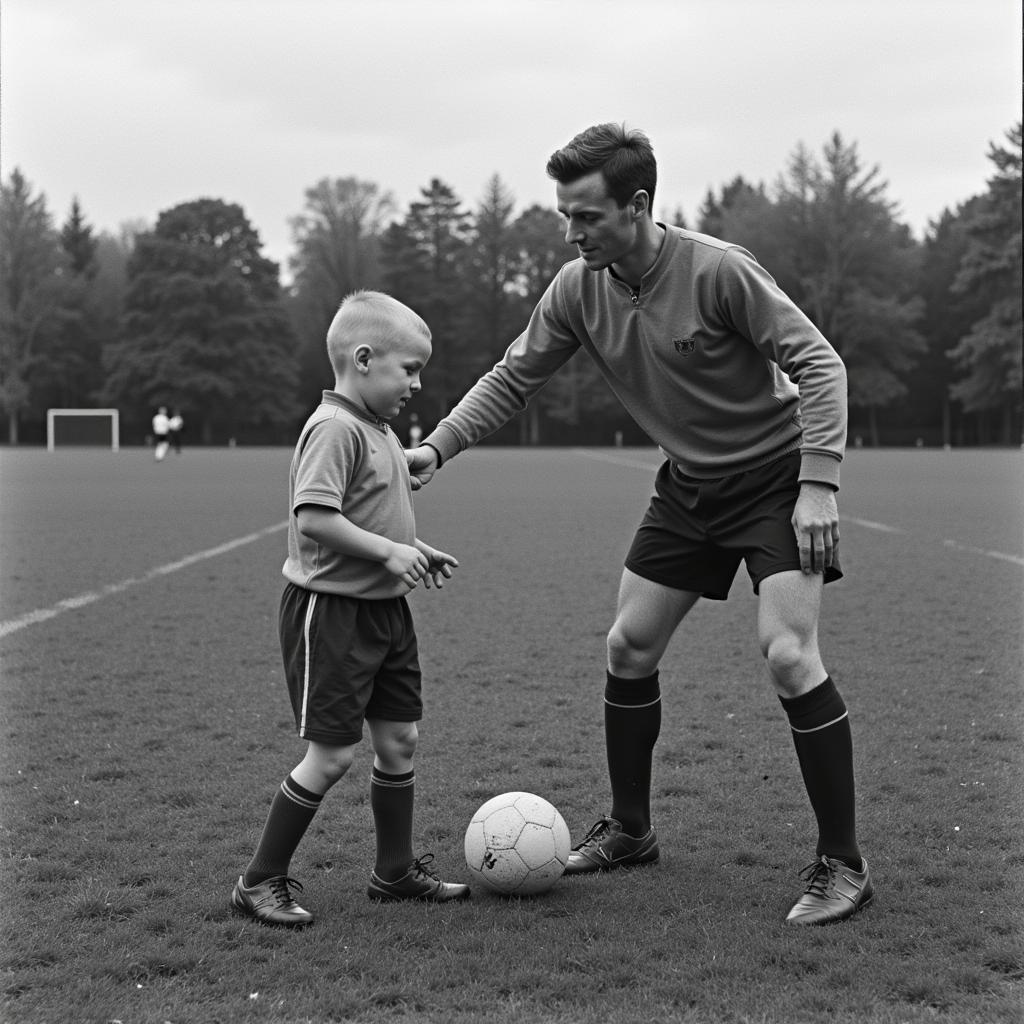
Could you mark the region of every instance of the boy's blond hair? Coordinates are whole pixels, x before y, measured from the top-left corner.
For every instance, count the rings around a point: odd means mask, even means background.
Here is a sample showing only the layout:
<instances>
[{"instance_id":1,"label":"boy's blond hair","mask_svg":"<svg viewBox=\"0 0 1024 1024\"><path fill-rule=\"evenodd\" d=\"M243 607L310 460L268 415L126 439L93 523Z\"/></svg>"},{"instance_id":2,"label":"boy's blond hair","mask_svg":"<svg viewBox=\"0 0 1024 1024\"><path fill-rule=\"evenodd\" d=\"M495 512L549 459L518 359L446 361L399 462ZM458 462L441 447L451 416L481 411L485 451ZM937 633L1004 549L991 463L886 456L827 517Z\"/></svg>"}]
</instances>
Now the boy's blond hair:
<instances>
[{"instance_id":1,"label":"boy's blond hair","mask_svg":"<svg viewBox=\"0 0 1024 1024\"><path fill-rule=\"evenodd\" d=\"M359 290L347 296L340 305L327 332L327 351L334 372L338 376L347 365L349 356L358 345L366 344L379 350L387 350L397 341L411 334L417 334L429 341L432 335L425 321L409 307L386 293L369 290Z\"/></svg>"}]
</instances>

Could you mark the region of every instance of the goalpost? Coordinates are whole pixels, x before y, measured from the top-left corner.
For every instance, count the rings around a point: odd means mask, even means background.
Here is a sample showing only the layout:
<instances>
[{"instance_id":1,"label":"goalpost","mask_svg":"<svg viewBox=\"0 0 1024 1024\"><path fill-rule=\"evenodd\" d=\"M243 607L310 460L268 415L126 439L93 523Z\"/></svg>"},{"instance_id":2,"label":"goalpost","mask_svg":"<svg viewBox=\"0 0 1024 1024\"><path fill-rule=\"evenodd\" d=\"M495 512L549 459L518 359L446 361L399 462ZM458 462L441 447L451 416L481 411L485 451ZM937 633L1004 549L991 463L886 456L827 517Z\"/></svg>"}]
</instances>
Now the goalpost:
<instances>
[{"instance_id":1,"label":"goalpost","mask_svg":"<svg viewBox=\"0 0 1024 1024\"><path fill-rule=\"evenodd\" d=\"M108 448L113 451L119 451L119 411L115 409L72 409L52 408L47 410L47 449L52 452L59 446L87 446Z\"/></svg>"}]
</instances>

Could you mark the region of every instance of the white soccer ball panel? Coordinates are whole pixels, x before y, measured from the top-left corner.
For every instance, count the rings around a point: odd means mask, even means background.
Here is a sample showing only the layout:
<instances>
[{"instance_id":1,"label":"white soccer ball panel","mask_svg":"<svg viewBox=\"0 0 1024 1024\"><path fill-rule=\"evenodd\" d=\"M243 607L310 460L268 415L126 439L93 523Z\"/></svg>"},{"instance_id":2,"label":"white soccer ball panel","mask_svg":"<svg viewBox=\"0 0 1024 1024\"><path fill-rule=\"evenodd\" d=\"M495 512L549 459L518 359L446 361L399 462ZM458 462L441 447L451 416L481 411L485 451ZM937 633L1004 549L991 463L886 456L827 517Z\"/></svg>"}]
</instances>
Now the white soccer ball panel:
<instances>
[{"instance_id":1,"label":"white soccer ball panel","mask_svg":"<svg viewBox=\"0 0 1024 1024\"><path fill-rule=\"evenodd\" d=\"M487 843L482 821L473 820L469 825L465 835L464 846L466 862L471 871L476 872L482 868L487 851Z\"/></svg>"},{"instance_id":2,"label":"white soccer ball panel","mask_svg":"<svg viewBox=\"0 0 1024 1024\"><path fill-rule=\"evenodd\" d=\"M551 828L558 813L554 806L546 800L533 794L523 794L518 796L514 804L526 821Z\"/></svg>"},{"instance_id":3,"label":"white soccer ball panel","mask_svg":"<svg viewBox=\"0 0 1024 1024\"><path fill-rule=\"evenodd\" d=\"M517 891L531 872L515 850L509 849L488 850L485 852L479 867L469 864L470 870L474 877L487 887L497 892L508 894Z\"/></svg>"},{"instance_id":4,"label":"white soccer ball panel","mask_svg":"<svg viewBox=\"0 0 1024 1024\"><path fill-rule=\"evenodd\" d=\"M555 859L554 833L549 826L526 823L516 843L515 849L525 863L532 869L540 868Z\"/></svg>"},{"instance_id":5,"label":"white soccer ball panel","mask_svg":"<svg viewBox=\"0 0 1024 1024\"><path fill-rule=\"evenodd\" d=\"M493 810L483 818L483 826L488 845L494 848L504 849L515 847L526 824L526 820L515 806L504 806Z\"/></svg>"},{"instance_id":6,"label":"white soccer ball panel","mask_svg":"<svg viewBox=\"0 0 1024 1024\"><path fill-rule=\"evenodd\" d=\"M552 860L542 867L531 871L514 891L515 895L535 895L548 890L560 879L564 871L564 865L556 860Z\"/></svg>"},{"instance_id":7,"label":"white soccer ball panel","mask_svg":"<svg viewBox=\"0 0 1024 1024\"><path fill-rule=\"evenodd\" d=\"M489 799L479 807L473 817L473 820L485 818L489 814L496 810L510 805L514 805L517 799L522 797L532 795L523 792L515 791L501 794Z\"/></svg>"}]
</instances>

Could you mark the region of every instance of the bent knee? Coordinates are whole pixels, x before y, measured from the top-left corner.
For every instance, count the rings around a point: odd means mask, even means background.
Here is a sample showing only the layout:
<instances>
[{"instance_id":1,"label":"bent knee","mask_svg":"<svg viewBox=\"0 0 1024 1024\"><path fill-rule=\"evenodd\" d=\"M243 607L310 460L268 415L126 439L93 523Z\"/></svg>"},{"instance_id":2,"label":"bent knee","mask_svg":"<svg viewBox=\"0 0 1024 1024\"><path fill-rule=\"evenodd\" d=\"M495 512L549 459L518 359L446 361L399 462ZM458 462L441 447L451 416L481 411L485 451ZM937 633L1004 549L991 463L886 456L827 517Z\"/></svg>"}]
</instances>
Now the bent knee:
<instances>
[{"instance_id":1,"label":"bent knee","mask_svg":"<svg viewBox=\"0 0 1024 1024\"><path fill-rule=\"evenodd\" d=\"M405 759L412 758L415 753L418 742L418 728L416 722L409 722L407 726L392 734L390 748L395 757Z\"/></svg>"},{"instance_id":2,"label":"bent knee","mask_svg":"<svg viewBox=\"0 0 1024 1024\"><path fill-rule=\"evenodd\" d=\"M648 675L656 669L660 656L660 646L636 631L629 629L620 622L615 622L607 637L607 653L609 670L616 675Z\"/></svg>"},{"instance_id":3,"label":"bent knee","mask_svg":"<svg viewBox=\"0 0 1024 1024\"><path fill-rule=\"evenodd\" d=\"M779 691L792 696L819 682L824 671L816 641L812 638L806 639L795 633L783 633L761 642L761 649L770 675Z\"/></svg>"},{"instance_id":4,"label":"bent knee","mask_svg":"<svg viewBox=\"0 0 1024 1024\"><path fill-rule=\"evenodd\" d=\"M347 772L353 764L355 753L355 746L333 747L317 744L308 751L304 763L312 772L317 774L324 785L329 787L341 779Z\"/></svg>"},{"instance_id":5,"label":"bent knee","mask_svg":"<svg viewBox=\"0 0 1024 1024\"><path fill-rule=\"evenodd\" d=\"M390 721L385 727L371 724L374 753L386 771L404 771L414 756L418 742L418 727L416 722L399 723Z\"/></svg>"}]
</instances>

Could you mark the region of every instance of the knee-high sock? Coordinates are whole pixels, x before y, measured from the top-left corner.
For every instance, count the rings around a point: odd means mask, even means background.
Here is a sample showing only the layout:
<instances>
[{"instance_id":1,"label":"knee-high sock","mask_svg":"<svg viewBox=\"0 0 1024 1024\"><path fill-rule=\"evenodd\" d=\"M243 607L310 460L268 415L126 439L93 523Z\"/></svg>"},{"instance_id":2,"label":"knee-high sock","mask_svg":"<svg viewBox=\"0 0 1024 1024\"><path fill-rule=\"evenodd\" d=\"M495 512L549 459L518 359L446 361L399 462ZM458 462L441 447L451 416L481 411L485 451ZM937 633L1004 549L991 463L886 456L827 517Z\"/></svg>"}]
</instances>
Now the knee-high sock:
<instances>
[{"instance_id":1,"label":"knee-high sock","mask_svg":"<svg viewBox=\"0 0 1024 1024\"><path fill-rule=\"evenodd\" d=\"M291 858L320 805L323 795L310 792L299 785L289 776L281 784L272 802L262 835L253 857L244 874L244 884L250 886L279 875L287 876Z\"/></svg>"},{"instance_id":2,"label":"knee-high sock","mask_svg":"<svg viewBox=\"0 0 1024 1024\"><path fill-rule=\"evenodd\" d=\"M626 834L640 837L651 828L650 799L653 750L659 735L662 712L658 671L651 676L635 679L625 679L608 672L604 699L606 748L612 795L611 816L621 822Z\"/></svg>"},{"instance_id":3,"label":"knee-high sock","mask_svg":"<svg viewBox=\"0 0 1024 1024\"><path fill-rule=\"evenodd\" d=\"M412 847L412 829L414 805L414 771L395 775L386 773L374 766L371 777L370 800L376 831L376 851L375 872L383 881L395 881L407 872L414 858Z\"/></svg>"},{"instance_id":4,"label":"knee-high sock","mask_svg":"<svg viewBox=\"0 0 1024 1024\"><path fill-rule=\"evenodd\" d=\"M852 736L846 706L832 679L826 676L825 681L807 693L792 699L780 698L788 717L806 790L817 821L819 834L816 852L840 859L855 869L860 869L861 859L856 837L855 794Z\"/></svg>"}]
</instances>

